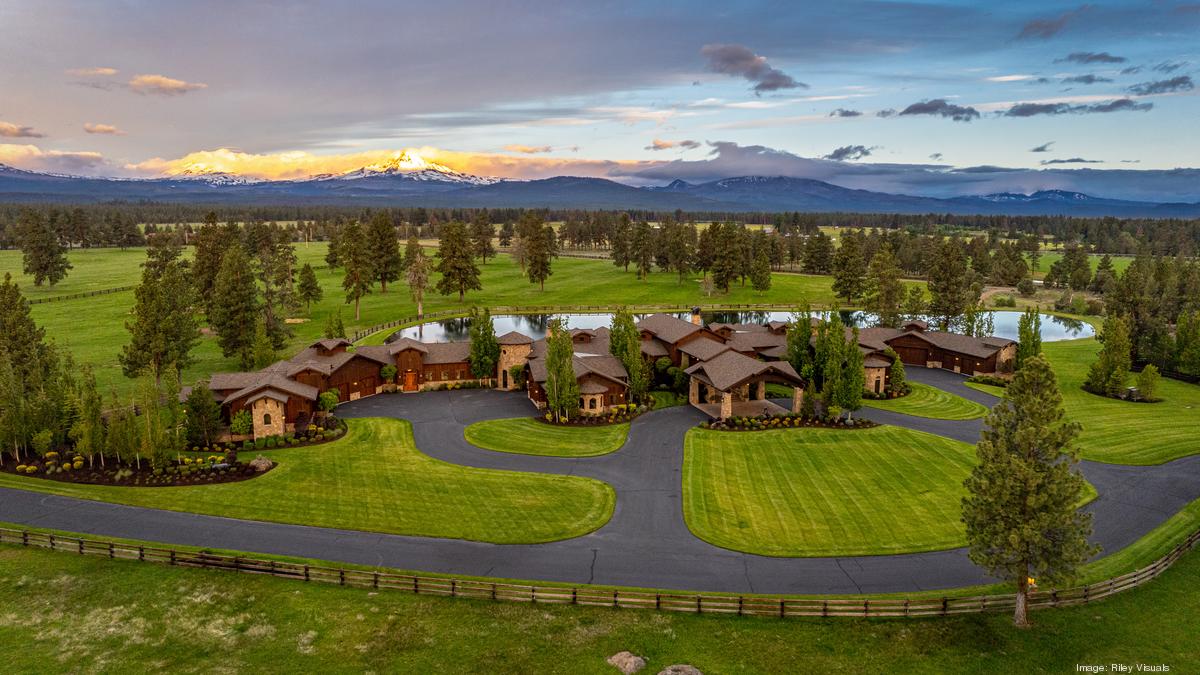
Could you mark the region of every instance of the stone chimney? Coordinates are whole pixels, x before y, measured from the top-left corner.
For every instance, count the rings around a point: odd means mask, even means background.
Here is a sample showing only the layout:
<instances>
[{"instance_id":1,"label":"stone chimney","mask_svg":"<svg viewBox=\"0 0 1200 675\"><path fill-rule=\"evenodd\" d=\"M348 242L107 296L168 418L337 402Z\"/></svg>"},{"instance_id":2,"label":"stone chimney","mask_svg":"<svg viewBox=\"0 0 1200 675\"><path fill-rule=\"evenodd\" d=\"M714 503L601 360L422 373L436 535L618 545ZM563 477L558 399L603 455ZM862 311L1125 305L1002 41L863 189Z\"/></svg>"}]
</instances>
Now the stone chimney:
<instances>
[{"instance_id":1,"label":"stone chimney","mask_svg":"<svg viewBox=\"0 0 1200 675\"><path fill-rule=\"evenodd\" d=\"M701 310L700 307L693 307L691 310L690 320L694 325L701 326L702 324Z\"/></svg>"}]
</instances>

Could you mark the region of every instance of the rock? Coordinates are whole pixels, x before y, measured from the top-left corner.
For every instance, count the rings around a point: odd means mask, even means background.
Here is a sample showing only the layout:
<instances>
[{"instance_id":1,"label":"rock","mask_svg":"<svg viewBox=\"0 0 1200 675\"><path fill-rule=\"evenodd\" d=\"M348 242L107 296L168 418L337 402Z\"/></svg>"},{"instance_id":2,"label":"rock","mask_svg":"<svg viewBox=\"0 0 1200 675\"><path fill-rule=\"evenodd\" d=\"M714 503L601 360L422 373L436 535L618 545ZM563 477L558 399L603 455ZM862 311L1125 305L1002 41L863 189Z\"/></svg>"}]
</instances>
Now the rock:
<instances>
[{"instance_id":1,"label":"rock","mask_svg":"<svg viewBox=\"0 0 1200 675\"><path fill-rule=\"evenodd\" d=\"M628 651L622 651L610 656L606 662L615 667L625 675L631 675L641 670L645 667L646 663L645 659Z\"/></svg>"},{"instance_id":2,"label":"rock","mask_svg":"<svg viewBox=\"0 0 1200 675\"><path fill-rule=\"evenodd\" d=\"M702 671L688 664L674 664L665 668L658 673L658 675L703 675Z\"/></svg>"},{"instance_id":3,"label":"rock","mask_svg":"<svg viewBox=\"0 0 1200 675\"><path fill-rule=\"evenodd\" d=\"M264 472L270 469L274 466L274 462L259 454L257 457L249 462L249 466L257 472Z\"/></svg>"}]
</instances>

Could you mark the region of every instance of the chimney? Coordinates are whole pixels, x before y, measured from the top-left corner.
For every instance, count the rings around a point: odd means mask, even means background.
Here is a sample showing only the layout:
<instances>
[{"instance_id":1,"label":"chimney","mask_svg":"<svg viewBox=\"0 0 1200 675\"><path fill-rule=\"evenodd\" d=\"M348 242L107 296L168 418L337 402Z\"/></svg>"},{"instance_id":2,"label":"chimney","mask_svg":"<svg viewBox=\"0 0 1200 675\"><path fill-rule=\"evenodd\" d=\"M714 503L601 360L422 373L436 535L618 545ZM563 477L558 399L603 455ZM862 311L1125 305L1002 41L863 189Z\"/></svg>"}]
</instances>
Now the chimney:
<instances>
[{"instance_id":1,"label":"chimney","mask_svg":"<svg viewBox=\"0 0 1200 675\"><path fill-rule=\"evenodd\" d=\"M691 308L691 314L690 319L692 324L699 326L703 325L702 324L701 310L699 306Z\"/></svg>"}]
</instances>

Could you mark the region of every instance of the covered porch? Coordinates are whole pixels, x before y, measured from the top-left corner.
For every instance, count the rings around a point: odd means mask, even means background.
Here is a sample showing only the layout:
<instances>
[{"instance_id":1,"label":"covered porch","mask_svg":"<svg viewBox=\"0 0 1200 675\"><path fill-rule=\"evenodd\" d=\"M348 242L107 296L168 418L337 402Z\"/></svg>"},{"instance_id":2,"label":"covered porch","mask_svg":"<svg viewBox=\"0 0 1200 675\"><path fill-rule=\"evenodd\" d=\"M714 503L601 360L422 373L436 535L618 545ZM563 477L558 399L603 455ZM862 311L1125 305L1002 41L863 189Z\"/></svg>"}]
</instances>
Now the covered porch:
<instances>
[{"instance_id":1,"label":"covered porch","mask_svg":"<svg viewBox=\"0 0 1200 675\"><path fill-rule=\"evenodd\" d=\"M793 387L791 412L799 412L804 396L804 383L788 362L764 362L729 350L708 361L696 364L685 371L689 376L689 403L712 418L724 420L734 416L753 416L781 414L790 411L768 400L766 393L766 384L773 382Z\"/></svg>"}]
</instances>

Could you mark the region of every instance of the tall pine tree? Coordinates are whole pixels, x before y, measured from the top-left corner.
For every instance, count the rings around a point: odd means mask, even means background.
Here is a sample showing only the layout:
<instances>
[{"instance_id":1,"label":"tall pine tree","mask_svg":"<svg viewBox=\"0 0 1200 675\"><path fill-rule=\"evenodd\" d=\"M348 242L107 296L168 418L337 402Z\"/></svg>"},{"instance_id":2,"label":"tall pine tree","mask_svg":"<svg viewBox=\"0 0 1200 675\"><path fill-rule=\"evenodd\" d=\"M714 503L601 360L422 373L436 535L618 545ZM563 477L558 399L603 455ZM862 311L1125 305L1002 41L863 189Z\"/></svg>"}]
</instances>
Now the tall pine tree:
<instances>
[{"instance_id":1,"label":"tall pine tree","mask_svg":"<svg viewBox=\"0 0 1200 675\"><path fill-rule=\"evenodd\" d=\"M480 271L475 262L466 226L458 221L452 221L443 228L440 241L436 271L442 274L435 287L441 295L458 294L459 302L463 300L466 290L481 290Z\"/></svg>"},{"instance_id":2,"label":"tall pine tree","mask_svg":"<svg viewBox=\"0 0 1200 675\"><path fill-rule=\"evenodd\" d=\"M382 210L375 213L368 225L365 233L367 246L371 260L373 279L380 281L380 293L386 293L388 282L399 280L403 265L396 229L388 212Z\"/></svg>"},{"instance_id":3,"label":"tall pine tree","mask_svg":"<svg viewBox=\"0 0 1200 675\"><path fill-rule=\"evenodd\" d=\"M259 306L257 290L249 256L240 244L235 244L228 249L223 257L220 269L214 283L215 300L208 318L224 357L237 356L243 368L249 368L253 363L253 347L255 330L259 322Z\"/></svg>"}]
</instances>

